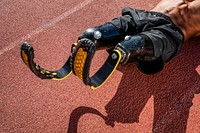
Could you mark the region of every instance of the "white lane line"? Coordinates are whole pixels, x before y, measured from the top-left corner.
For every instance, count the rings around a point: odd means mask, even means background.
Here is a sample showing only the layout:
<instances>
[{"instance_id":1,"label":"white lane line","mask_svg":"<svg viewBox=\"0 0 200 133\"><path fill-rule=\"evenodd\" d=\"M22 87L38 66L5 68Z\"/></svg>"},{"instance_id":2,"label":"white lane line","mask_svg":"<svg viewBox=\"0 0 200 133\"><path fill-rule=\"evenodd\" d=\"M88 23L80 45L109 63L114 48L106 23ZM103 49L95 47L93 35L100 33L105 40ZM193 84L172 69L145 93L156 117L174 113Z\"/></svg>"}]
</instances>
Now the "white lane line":
<instances>
[{"instance_id":1,"label":"white lane line","mask_svg":"<svg viewBox=\"0 0 200 133\"><path fill-rule=\"evenodd\" d=\"M52 19L39 27L32 31L28 34L15 41L11 43L7 46L0 50L0 55L1 55L17 46L18 45L19 45L26 40L36 35L53 26L55 26L55 24L64 19L70 15L81 9L89 4L93 1L95 0L86 0L81 3L77 5L69 10L58 16Z\"/></svg>"}]
</instances>

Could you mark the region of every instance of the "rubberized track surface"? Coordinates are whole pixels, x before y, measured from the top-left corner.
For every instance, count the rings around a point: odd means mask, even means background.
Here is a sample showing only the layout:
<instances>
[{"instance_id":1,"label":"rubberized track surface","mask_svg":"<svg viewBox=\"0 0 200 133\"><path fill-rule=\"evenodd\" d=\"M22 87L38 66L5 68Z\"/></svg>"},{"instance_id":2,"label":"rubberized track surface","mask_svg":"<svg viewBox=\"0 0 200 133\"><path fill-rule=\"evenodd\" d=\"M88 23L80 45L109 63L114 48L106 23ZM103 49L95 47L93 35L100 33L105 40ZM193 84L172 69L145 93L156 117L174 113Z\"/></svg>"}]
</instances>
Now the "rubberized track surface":
<instances>
[{"instance_id":1,"label":"rubberized track surface","mask_svg":"<svg viewBox=\"0 0 200 133\"><path fill-rule=\"evenodd\" d=\"M100 89L93 91L82 83L78 78L73 75L63 81L57 81L41 80L33 75L23 63L20 58L19 51L20 43L26 40L33 44L35 51L35 61L47 68L55 70L61 66L69 56L71 43L75 42L79 34L86 29L106 22L120 15L121 9L126 6L141 9L151 9L159 0L136 0L132 1L128 0L119 1L115 0L80 0L76 1L70 0L65 1L61 0L54 1L50 0L45 0L41 1L37 0L0 0L0 66L1 70L0 89L0 133L19 133L23 132L32 133L44 132L42 133L69 132L75 133L77 128L78 133L146 133L153 132L200 133L200 70L200 38L194 39L185 43L181 52L174 60L166 64L165 69L160 73L155 75L149 76L143 74L137 70L133 64L118 67L119 71L115 71L111 78ZM102 64L108 55L105 51L98 51L95 57L93 64L92 72L95 72ZM106 122L98 115L97 110L107 117ZM108 126L114 123L114 127Z\"/></svg>"}]
</instances>

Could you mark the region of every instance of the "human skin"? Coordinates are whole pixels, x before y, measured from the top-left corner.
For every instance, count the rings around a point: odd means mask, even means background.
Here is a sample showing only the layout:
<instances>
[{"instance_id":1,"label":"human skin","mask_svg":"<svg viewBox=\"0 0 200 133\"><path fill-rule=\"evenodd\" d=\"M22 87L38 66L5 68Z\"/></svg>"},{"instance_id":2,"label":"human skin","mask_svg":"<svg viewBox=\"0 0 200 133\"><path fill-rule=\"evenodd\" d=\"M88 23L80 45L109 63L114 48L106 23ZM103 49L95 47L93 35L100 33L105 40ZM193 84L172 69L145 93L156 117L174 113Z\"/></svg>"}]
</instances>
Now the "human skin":
<instances>
[{"instance_id":1,"label":"human skin","mask_svg":"<svg viewBox=\"0 0 200 133\"><path fill-rule=\"evenodd\" d=\"M152 9L152 11L160 12L166 15L171 18L175 25L181 29L184 35L184 41L186 41L194 37L200 36L200 0L163 0L157 4L155 8Z\"/></svg>"}]
</instances>

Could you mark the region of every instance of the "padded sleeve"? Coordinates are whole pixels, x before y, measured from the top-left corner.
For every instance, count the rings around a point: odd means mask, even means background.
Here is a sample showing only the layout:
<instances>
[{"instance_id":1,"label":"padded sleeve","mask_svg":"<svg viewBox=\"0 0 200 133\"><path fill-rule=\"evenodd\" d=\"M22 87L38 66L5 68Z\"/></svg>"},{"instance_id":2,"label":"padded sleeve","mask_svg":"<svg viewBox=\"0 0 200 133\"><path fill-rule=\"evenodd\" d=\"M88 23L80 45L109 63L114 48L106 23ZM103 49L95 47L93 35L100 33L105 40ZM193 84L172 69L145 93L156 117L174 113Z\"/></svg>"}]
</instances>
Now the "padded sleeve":
<instances>
[{"instance_id":1,"label":"padded sleeve","mask_svg":"<svg viewBox=\"0 0 200 133\"><path fill-rule=\"evenodd\" d=\"M122 16L114 19L110 22L112 23L121 31L125 34L127 35L131 35L140 34L147 35L151 40L153 44L154 48L154 55L157 59L156 61L152 62L144 62L142 61L137 63L140 68L139 67L140 70L144 69L148 70L149 67L150 68L156 68L156 66L160 66L158 70L154 70L154 73L161 70L164 62L167 62L172 59L175 55L179 53L181 48L184 37L182 31L173 23L169 17L161 13L157 12L148 11L129 8L124 8L122 11Z\"/></svg>"}]
</instances>

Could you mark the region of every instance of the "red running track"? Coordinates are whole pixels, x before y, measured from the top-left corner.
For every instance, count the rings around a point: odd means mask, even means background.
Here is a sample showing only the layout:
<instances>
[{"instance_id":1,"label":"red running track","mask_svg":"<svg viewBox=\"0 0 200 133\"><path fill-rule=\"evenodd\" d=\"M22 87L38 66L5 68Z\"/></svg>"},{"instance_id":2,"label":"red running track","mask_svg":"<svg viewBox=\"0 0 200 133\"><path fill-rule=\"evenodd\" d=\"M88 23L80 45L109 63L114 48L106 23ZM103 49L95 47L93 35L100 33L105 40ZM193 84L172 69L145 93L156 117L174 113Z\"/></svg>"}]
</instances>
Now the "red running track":
<instances>
[{"instance_id":1,"label":"red running track","mask_svg":"<svg viewBox=\"0 0 200 133\"><path fill-rule=\"evenodd\" d=\"M33 44L35 51L35 61L49 69L55 70L61 66L69 56L71 43L75 41L80 33L86 29L103 23L109 21L113 18L119 16L122 8L127 6L139 9L151 9L160 0L136 0L132 1L128 0L119 1L115 0L83 0L75 1L71 0L65 1L59 0L55 1L47 0L40 1L22 0L4 0L0 2L0 66L1 70L0 89L0 133L23 133L21 132L33 133L44 132L42 133L66 132L77 133L96 133L147 133L151 132L168 133L172 132L179 133L200 133L200 70L200 39L198 38L192 40L185 43L180 54L173 60L166 64L165 68L161 73L150 76L145 75L140 72L131 64L119 67L105 84L97 90L93 91L73 75L62 81L55 81L41 80L34 76L23 63L19 54L19 46L21 42L28 41ZM93 62L92 72L95 72L101 65L108 55L105 51L98 51Z\"/></svg>"}]
</instances>

